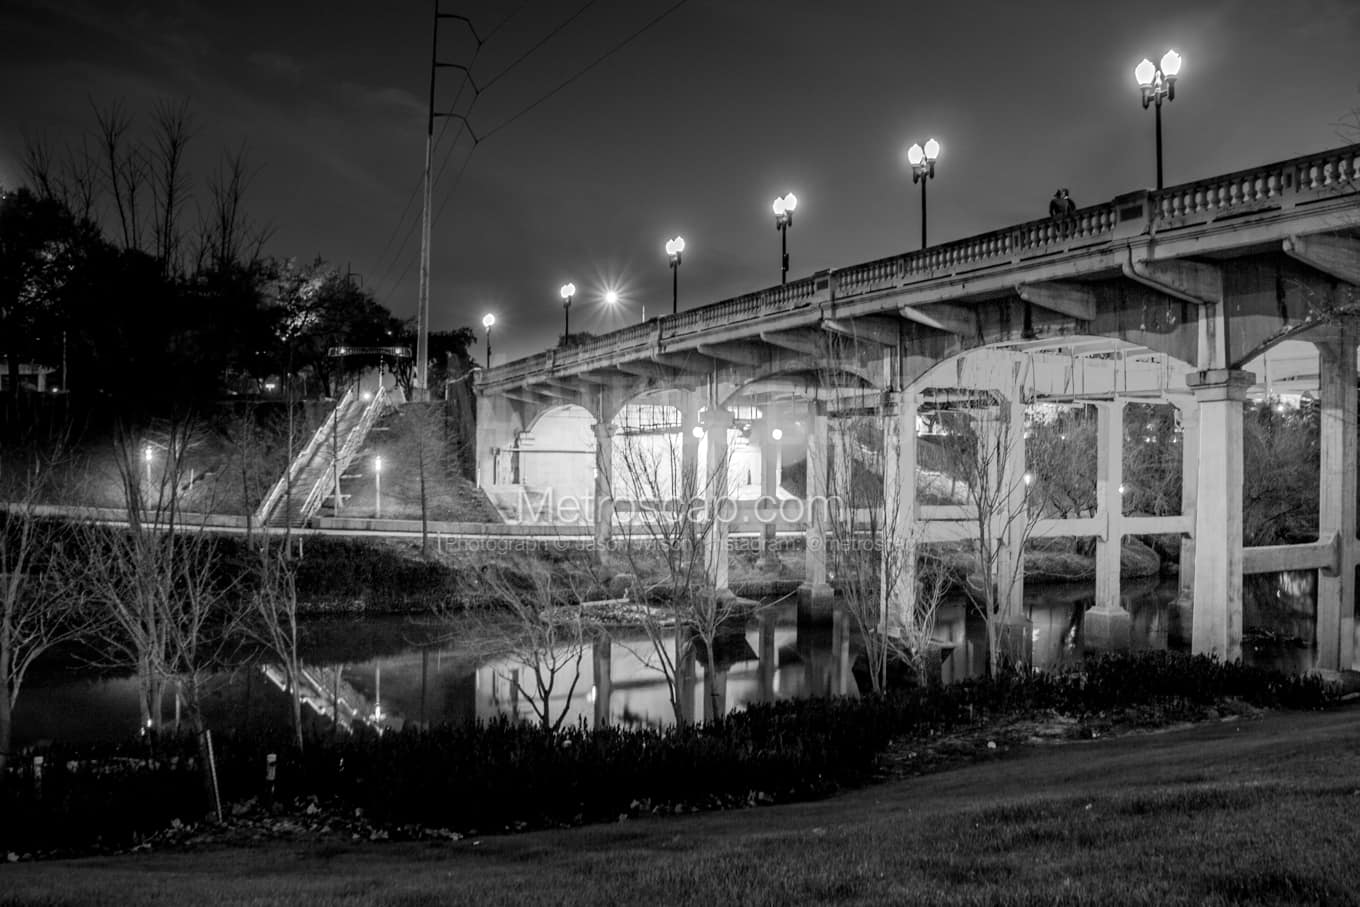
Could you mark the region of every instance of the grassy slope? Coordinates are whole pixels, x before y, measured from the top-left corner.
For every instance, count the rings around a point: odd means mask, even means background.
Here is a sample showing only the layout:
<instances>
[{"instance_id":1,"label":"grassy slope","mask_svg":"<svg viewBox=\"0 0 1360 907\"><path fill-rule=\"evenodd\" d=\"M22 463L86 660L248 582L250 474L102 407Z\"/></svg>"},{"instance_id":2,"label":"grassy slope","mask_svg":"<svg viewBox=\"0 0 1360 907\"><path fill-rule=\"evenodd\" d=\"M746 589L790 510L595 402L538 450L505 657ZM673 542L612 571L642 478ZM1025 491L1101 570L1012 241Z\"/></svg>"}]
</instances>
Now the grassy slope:
<instances>
[{"instance_id":1,"label":"grassy slope","mask_svg":"<svg viewBox=\"0 0 1360 907\"><path fill-rule=\"evenodd\" d=\"M447 844L338 845L273 843L256 850L221 850L197 854L162 854L0 867L0 904L531 904L973 904L1210 904L1353 903L1360 884L1353 848L1360 831L1360 708L1323 714L1279 714L1160 734L1052 748L1028 748L1015 757L920 779L877 786L818 803L644 821Z\"/></svg>"}]
</instances>

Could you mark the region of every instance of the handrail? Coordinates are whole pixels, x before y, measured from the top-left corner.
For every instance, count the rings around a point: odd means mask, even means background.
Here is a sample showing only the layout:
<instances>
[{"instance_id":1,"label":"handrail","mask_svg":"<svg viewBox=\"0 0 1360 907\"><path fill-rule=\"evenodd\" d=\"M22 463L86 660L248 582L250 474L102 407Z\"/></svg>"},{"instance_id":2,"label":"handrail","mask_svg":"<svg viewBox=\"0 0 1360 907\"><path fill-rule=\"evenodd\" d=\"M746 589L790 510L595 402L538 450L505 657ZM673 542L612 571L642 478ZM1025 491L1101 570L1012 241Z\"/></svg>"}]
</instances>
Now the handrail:
<instances>
[{"instance_id":1,"label":"handrail","mask_svg":"<svg viewBox=\"0 0 1360 907\"><path fill-rule=\"evenodd\" d=\"M378 391L364 409L359 419L346 435L345 441L337 453L331 468L322 472L310 489L296 518L298 525L307 522L320 508L324 500L328 474L343 473L377 420L381 411L388 403L389 394L385 387L380 386Z\"/></svg>"},{"instance_id":2,"label":"handrail","mask_svg":"<svg viewBox=\"0 0 1360 907\"><path fill-rule=\"evenodd\" d=\"M1360 190L1360 143L1135 195L1083 208L1065 218L1042 218L919 250L825 272L827 301L1036 257L1090 248L1114 240L1264 208L1290 205ZM612 332L573 347L553 349L480 372L477 389L512 387L540 374L582 367L628 353L640 353L712 326L795 311L819 299L818 275L782 285L771 287Z\"/></svg>"},{"instance_id":3,"label":"handrail","mask_svg":"<svg viewBox=\"0 0 1360 907\"><path fill-rule=\"evenodd\" d=\"M311 460L319 446L323 442L329 426L352 401L356 393L355 387L351 386L330 413L301 452L294 457L279 480L273 485L262 501L253 518L256 525L265 525L277 507L280 499L286 494L289 487L296 481L297 475Z\"/></svg>"}]
</instances>

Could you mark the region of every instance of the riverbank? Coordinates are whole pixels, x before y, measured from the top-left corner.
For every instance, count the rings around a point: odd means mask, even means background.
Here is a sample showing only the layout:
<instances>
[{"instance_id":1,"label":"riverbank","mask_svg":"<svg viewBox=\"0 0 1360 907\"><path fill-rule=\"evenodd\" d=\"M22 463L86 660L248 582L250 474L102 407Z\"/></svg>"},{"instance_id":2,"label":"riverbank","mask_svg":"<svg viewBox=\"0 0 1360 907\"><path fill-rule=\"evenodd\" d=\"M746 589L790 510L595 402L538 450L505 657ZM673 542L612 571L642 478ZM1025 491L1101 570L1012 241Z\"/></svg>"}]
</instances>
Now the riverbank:
<instances>
[{"instance_id":1,"label":"riverbank","mask_svg":"<svg viewBox=\"0 0 1360 907\"><path fill-rule=\"evenodd\" d=\"M514 586L532 563L546 562L575 589L589 598L610 597L619 591L611 581L621 575L641 575L645 581L668 586L665 560L653 549L642 545L630 552L619 547L597 562L595 552L561 541L516 540L513 550L503 550L494 544L421 554L417 543L386 540L310 539L304 546L297 577L300 608L308 616L375 614L421 614L494 604L495 594L487 572L502 572ZM768 553L738 548L731 554L729 580L731 590L740 597L764 598L792 593L803 581L805 556L801 546L785 543ZM1082 583L1094 578L1094 557L1074 550L1069 541L1035 543L1026 551L1025 574L1027 581L1041 583ZM1126 539L1121 554L1121 575L1127 579L1156 576L1163 570L1164 559L1156 550L1134 539ZM957 582L977 571L976 557L962 545L940 546L940 561Z\"/></svg>"},{"instance_id":2,"label":"riverbank","mask_svg":"<svg viewBox=\"0 0 1360 907\"><path fill-rule=\"evenodd\" d=\"M249 847L12 865L1 869L0 904L354 904L600 905L655 902L677 905L810 903L873 904L1346 904L1360 887L1360 868L1349 852L1360 831L1356 778L1360 776L1360 709L1348 707L1320 713L1275 713L1237 717L1192 728L1071 745L1031 745L971 767L863 788L827 800L691 816L641 819L579 829L413 843L258 841Z\"/></svg>"}]
</instances>

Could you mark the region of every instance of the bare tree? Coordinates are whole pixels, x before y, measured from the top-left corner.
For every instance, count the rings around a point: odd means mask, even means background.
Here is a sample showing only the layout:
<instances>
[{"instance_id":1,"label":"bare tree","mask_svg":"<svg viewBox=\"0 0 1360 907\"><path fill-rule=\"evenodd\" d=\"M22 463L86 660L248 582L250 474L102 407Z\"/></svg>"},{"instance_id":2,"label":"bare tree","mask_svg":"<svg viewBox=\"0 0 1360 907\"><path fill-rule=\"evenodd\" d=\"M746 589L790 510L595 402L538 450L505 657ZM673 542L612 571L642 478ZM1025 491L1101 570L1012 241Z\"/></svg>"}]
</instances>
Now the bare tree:
<instances>
[{"instance_id":1,"label":"bare tree","mask_svg":"<svg viewBox=\"0 0 1360 907\"><path fill-rule=\"evenodd\" d=\"M192 121L187 100L176 102L164 101L158 104L153 114L154 135L150 154L151 186L155 208L153 218L153 253L164 273L173 274L180 270L182 235L180 224L181 211L189 196L189 182L185 167L185 153L192 134Z\"/></svg>"},{"instance_id":2,"label":"bare tree","mask_svg":"<svg viewBox=\"0 0 1360 907\"><path fill-rule=\"evenodd\" d=\"M483 573L490 601L497 609L493 616L484 616L478 635L484 656L506 658L517 667L505 667L496 671L527 704L543 730L557 732L569 713L581 674L580 667L590 635L601 631L599 626L588 618L581 606L581 591L569 568L556 570L542 560L522 560L509 569L499 564L492 565Z\"/></svg>"},{"instance_id":3,"label":"bare tree","mask_svg":"<svg viewBox=\"0 0 1360 907\"><path fill-rule=\"evenodd\" d=\"M406 461L413 465L418 488L421 530L421 552L425 555L429 551L428 530L431 497L449 480L448 453L445 443L441 404L437 402L409 404L402 409L399 445L403 447Z\"/></svg>"},{"instance_id":4,"label":"bare tree","mask_svg":"<svg viewBox=\"0 0 1360 907\"><path fill-rule=\"evenodd\" d=\"M887 688L889 665L896 661L910 666L921 682L928 682L937 613L946 587L946 574L937 557L919 546L920 535L914 524L901 519L902 496L887 496L884 483L884 457L890 454L886 441L895 415L882 406L877 411L846 417L840 423L828 488L829 565L844 609L863 645L872 691L881 692ZM916 482L915 475L899 477L902 482ZM916 443L914 434L900 443ZM827 464L813 464L812 468L825 468ZM900 594L906 601L893 601Z\"/></svg>"},{"instance_id":5,"label":"bare tree","mask_svg":"<svg viewBox=\"0 0 1360 907\"><path fill-rule=\"evenodd\" d=\"M598 465L610 479L610 499L628 503L617 522L615 551L625 559L631 575L639 580L629 591L643 607L634 611L636 626L646 633L666 682L676 723L683 724L690 720L684 682L697 651L704 654L706 714L721 715L721 690L714 684L717 676L716 641L724 628L745 615L741 601L711 582L716 566L707 560L727 553L715 551L725 504L731 504L730 485L726 480L731 457L726 445L720 461L707 464L704 477L686 455L684 438L668 426L659 428L627 424L627 417L612 446L612 463ZM674 648L666 643L673 627Z\"/></svg>"},{"instance_id":6,"label":"bare tree","mask_svg":"<svg viewBox=\"0 0 1360 907\"><path fill-rule=\"evenodd\" d=\"M290 699L294 745L300 753L304 748L300 689L303 667L300 656L299 611L296 584L296 565L290 558L286 532L282 545L271 545L268 535L261 536L254 585L250 597L251 615L247 625L249 634L266 648L271 656L276 659L284 671Z\"/></svg>"},{"instance_id":7,"label":"bare tree","mask_svg":"<svg viewBox=\"0 0 1360 907\"><path fill-rule=\"evenodd\" d=\"M68 524L40 518L36 510L43 501L59 455L50 451L34 457L29 468L11 461L0 466L0 680L5 685L0 692L0 785L4 782L7 759L12 750L12 711L18 701L27 673L34 663L53 648L83 637L91 625L91 613L77 597L69 596L62 561L72 537Z\"/></svg>"},{"instance_id":8,"label":"bare tree","mask_svg":"<svg viewBox=\"0 0 1360 907\"><path fill-rule=\"evenodd\" d=\"M253 222L244 211L244 199L252 178L244 146L232 153L224 155L209 181L207 211L201 211L197 257L198 270L209 268L223 269L232 264L255 265L262 259L264 246L272 231Z\"/></svg>"},{"instance_id":9,"label":"bare tree","mask_svg":"<svg viewBox=\"0 0 1360 907\"><path fill-rule=\"evenodd\" d=\"M966 592L985 624L988 638L989 672L994 676L1015 659L1008 655L1011 631L1023 604L1008 592L1023 580L1024 547L1041 514L1028 492L1034 476L1024 468L1024 405L996 401L990 398L976 401L979 406L943 414L949 427L949 460L954 476L965 479L969 515L974 534L972 545L978 571L966 574Z\"/></svg>"},{"instance_id":10,"label":"bare tree","mask_svg":"<svg viewBox=\"0 0 1360 907\"><path fill-rule=\"evenodd\" d=\"M141 249L143 228L140 218L139 204L146 177L146 165L141 148L131 138L132 118L121 101L115 101L103 109L91 103L96 121L101 152L104 186L112 200L125 249Z\"/></svg>"}]
</instances>

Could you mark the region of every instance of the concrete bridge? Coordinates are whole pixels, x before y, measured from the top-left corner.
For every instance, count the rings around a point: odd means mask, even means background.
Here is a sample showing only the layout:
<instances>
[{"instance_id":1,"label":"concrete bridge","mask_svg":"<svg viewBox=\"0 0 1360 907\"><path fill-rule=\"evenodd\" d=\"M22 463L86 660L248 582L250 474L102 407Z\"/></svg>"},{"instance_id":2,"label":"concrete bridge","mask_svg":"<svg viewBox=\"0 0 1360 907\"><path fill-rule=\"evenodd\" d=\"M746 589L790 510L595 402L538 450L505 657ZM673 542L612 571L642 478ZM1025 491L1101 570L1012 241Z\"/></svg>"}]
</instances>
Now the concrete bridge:
<instances>
[{"instance_id":1,"label":"concrete bridge","mask_svg":"<svg viewBox=\"0 0 1360 907\"><path fill-rule=\"evenodd\" d=\"M1180 534L1183 597L1193 603L1193 649L1233 659L1241 654L1243 573L1317 570L1318 668L1349 669L1355 661L1357 322L1360 317L1360 146L1352 146L1154 191L1136 191L1064 218L1038 220L913 252L832 270L557 348L484 371L478 379L478 483L496 499L539 502L534 519L572 523L580 510L601 542L636 524L640 514L667 497L737 498L736 511L775 514L762 531L799 527L808 534L806 594L814 602L829 595L825 542L835 526L834 513L789 513L778 460L794 446L807 465L802 495L810 501L844 486L859 460L882 478L885 519L907 545L984 537L997 556L998 602L1019 611L1024 539L1043 535L1095 537L1098 592L1087 625L1119 628L1120 547L1124 535ZM1315 385L1322 412L1319 541L1313 544L1243 549L1243 400ZM1082 519L1017 521L1026 508L1025 418L1053 403L1093 405L1098 411L1096 514ZM1122 496L1124 414L1131 403L1173 406L1182 441L1182 506L1175 516L1126 515ZM996 454L982 468L995 498L983 520L945 495L926 494L920 437L933 412L962 407ZM706 571L718 587L727 585L727 523L705 538ZM904 621L915 584L906 568L885 589L890 611ZM868 417L882 425L880 439L866 446L850 422ZM553 507L575 497L567 513ZM633 452L647 438L646 458Z\"/></svg>"}]
</instances>

